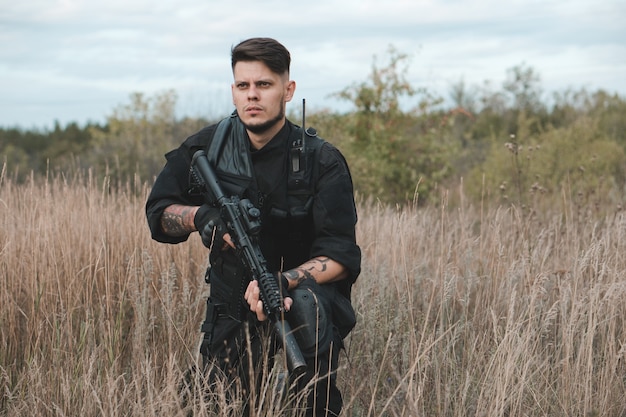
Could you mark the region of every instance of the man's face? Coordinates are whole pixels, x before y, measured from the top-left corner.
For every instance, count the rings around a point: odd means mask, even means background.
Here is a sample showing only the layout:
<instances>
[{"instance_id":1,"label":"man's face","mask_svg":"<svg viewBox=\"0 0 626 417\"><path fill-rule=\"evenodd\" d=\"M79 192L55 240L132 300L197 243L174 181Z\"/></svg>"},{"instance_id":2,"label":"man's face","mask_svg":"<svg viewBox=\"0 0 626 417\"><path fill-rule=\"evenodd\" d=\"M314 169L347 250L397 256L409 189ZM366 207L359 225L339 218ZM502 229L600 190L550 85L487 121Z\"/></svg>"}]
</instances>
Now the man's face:
<instances>
[{"instance_id":1,"label":"man's face","mask_svg":"<svg viewBox=\"0 0 626 417\"><path fill-rule=\"evenodd\" d=\"M241 61L236 63L233 71L234 81L231 87L232 91L233 101L240 119L248 131L257 134L263 134L267 133L272 136L278 132L282 126L285 115L285 104L292 99L295 88L295 82L289 80L288 74L277 74L273 72L261 61Z\"/></svg>"}]
</instances>

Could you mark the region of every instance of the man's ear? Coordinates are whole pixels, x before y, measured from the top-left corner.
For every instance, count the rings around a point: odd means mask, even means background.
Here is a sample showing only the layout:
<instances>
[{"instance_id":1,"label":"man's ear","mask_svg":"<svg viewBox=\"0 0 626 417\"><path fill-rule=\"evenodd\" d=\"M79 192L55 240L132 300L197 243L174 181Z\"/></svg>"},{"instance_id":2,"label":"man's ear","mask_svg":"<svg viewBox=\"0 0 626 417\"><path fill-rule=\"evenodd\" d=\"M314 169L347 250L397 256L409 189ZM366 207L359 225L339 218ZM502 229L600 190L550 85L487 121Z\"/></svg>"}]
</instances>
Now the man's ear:
<instances>
[{"instance_id":1,"label":"man's ear","mask_svg":"<svg viewBox=\"0 0 626 417\"><path fill-rule=\"evenodd\" d=\"M289 80L286 86L285 102L287 102L291 101L295 93L296 87L296 82L292 80Z\"/></svg>"}]
</instances>

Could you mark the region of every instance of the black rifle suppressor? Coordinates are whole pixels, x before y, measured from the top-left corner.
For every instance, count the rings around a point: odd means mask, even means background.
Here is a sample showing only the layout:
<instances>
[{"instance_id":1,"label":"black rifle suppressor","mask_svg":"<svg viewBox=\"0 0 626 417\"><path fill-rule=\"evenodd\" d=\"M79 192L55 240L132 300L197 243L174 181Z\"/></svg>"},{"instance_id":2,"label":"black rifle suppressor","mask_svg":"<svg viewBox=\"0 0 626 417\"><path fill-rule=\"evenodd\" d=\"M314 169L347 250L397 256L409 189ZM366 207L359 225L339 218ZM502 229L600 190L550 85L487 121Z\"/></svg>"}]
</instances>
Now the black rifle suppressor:
<instances>
[{"instance_id":1,"label":"black rifle suppressor","mask_svg":"<svg viewBox=\"0 0 626 417\"><path fill-rule=\"evenodd\" d=\"M289 324L284 318L285 311L282 296L275 276L269 270L265 259L255 238L260 230L260 210L253 205L249 199L240 199L236 196L226 197L223 192L212 167L203 150L199 150L194 153L192 160L192 166L216 201L222 209L222 217L226 224L237 253L253 279L257 281L260 289L260 296L266 314L273 324L273 327L286 355L288 370L292 375L297 376L303 373L306 369L306 363Z\"/></svg>"}]
</instances>

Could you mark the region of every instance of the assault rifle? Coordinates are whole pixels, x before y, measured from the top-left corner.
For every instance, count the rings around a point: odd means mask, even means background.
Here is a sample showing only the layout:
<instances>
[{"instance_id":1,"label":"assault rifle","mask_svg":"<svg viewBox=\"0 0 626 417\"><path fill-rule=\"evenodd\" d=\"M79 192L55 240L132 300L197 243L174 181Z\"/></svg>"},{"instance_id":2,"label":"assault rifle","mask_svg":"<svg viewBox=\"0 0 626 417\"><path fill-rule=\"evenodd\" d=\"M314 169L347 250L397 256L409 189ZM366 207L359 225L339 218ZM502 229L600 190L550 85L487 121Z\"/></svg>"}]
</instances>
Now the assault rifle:
<instances>
[{"instance_id":1,"label":"assault rifle","mask_svg":"<svg viewBox=\"0 0 626 417\"><path fill-rule=\"evenodd\" d=\"M226 197L222 190L217 177L203 150L199 150L194 153L192 160L192 166L195 172L219 205L231 239L239 256L251 277L258 282L261 300L266 314L273 324L273 328L286 354L288 370L294 375L299 375L306 370L306 363L289 324L284 318L284 305L283 300L276 277L269 271L266 260L261 252L257 237L261 227L260 218L260 210L253 205L249 199L241 199L236 196Z\"/></svg>"}]
</instances>

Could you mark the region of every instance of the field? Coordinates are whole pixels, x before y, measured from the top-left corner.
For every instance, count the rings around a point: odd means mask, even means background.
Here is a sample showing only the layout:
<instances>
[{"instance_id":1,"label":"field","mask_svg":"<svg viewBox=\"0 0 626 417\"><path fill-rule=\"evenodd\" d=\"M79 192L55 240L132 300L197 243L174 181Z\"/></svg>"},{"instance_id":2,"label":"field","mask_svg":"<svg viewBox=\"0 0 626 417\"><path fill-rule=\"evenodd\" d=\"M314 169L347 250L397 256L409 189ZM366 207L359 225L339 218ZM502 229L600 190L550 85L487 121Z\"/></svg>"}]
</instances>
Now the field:
<instances>
[{"instance_id":1,"label":"field","mask_svg":"<svg viewBox=\"0 0 626 417\"><path fill-rule=\"evenodd\" d=\"M358 239L363 251L363 271L352 293L360 321L348 340L339 375L345 402L344 416L607 416L626 416L626 214L621 211L596 219L566 198L546 211L532 213L528 208L475 206L465 203L458 191L459 208L449 208L444 197L439 208L391 208L360 201ZM203 279L207 253L196 235L183 245L164 245L151 241L142 209L149 187L137 179L113 187L97 178L57 176L17 185L3 173L0 180L0 416L163 416L210 415L211 402L224 399L198 396L181 408L179 385L187 369L198 360L199 329L208 288ZM259 398L258 416L280 414L271 394ZM237 407L225 407L223 414L239 416ZM292 410L281 415L300 415Z\"/></svg>"}]
</instances>

